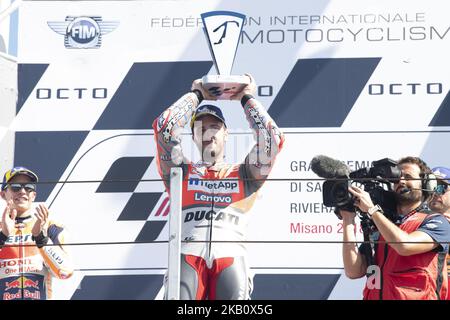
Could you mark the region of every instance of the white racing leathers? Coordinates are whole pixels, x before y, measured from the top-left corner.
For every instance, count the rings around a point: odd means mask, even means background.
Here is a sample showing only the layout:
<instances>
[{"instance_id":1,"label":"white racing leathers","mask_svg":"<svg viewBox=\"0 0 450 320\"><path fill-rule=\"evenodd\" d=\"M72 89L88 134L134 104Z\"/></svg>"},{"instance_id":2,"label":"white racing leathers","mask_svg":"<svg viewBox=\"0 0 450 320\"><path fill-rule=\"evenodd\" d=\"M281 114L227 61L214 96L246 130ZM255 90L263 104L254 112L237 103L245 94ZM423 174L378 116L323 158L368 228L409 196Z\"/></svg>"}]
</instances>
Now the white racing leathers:
<instances>
[{"instance_id":1,"label":"white racing leathers","mask_svg":"<svg viewBox=\"0 0 450 320\"><path fill-rule=\"evenodd\" d=\"M242 164L233 165L222 163L209 166L203 163L193 164L184 158L181 148L181 130L189 121L199 102L195 93L187 93L158 117L153 124L158 150L158 161L160 173L166 184L166 188L171 192L168 183L171 167L182 166L184 176L182 190L182 249L181 299L249 299L251 287L251 278L248 268L245 245L247 227L249 218L248 213L256 198L256 193L263 183L273 165L275 158L282 146L284 137L265 110L255 98L246 99L243 107L248 121L254 133L257 142Z\"/></svg>"}]
</instances>

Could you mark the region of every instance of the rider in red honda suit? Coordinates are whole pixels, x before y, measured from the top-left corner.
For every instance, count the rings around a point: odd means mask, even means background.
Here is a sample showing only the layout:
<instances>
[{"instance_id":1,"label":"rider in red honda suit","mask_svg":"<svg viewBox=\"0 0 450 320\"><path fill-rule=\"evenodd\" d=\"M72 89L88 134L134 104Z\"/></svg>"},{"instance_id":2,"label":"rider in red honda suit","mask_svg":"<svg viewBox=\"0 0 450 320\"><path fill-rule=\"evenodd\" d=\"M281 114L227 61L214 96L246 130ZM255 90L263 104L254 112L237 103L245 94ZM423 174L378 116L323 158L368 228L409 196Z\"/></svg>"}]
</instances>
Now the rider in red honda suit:
<instances>
[{"instance_id":1,"label":"rider in red honda suit","mask_svg":"<svg viewBox=\"0 0 450 320\"><path fill-rule=\"evenodd\" d=\"M64 243L64 227L49 219L49 212L45 204L40 204L34 209L32 204L36 196L36 185L38 178L35 173L25 167L16 167L5 172L0 194L2 199L6 201L6 207L2 215L0 235L0 292L2 300L29 299L45 300L51 298L52 290L52 275L62 280L72 276L73 268L70 259L61 245Z\"/></svg>"},{"instance_id":2,"label":"rider in red honda suit","mask_svg":"<svg viewBox=\"0 0 450 320\"><path fill-rule=\"evenodd\" d=\"M267 177L282 146L284 137L264 108L253 95L256 90L255 80L248 74L251 81L242 91L235 94L231 99L240 101L244 112L257 142L241 164L228 164L224 162L225 143L229 135L223 114L217 106L209 104L198 105L204 100L216 100L202 86L201 80L194 80L192 87L192 91L184 95L158 117L153 124L157 146L159 169L169 191L168 180L171 168L178 166L183 169L182 240L204 242L182 242L180 299L222 299L226 300L249 299L252 286L252 278L249 271L244 244L239 242L245 240L249 211L256 198L256 191L260 188ZM181 133L185 124L190 124L194 142L201 153L202 159L199 163L192 163L184 157L181 147ZM232 243L210 242L217 240L236 241Z\"/></svg>"}]
</instances>

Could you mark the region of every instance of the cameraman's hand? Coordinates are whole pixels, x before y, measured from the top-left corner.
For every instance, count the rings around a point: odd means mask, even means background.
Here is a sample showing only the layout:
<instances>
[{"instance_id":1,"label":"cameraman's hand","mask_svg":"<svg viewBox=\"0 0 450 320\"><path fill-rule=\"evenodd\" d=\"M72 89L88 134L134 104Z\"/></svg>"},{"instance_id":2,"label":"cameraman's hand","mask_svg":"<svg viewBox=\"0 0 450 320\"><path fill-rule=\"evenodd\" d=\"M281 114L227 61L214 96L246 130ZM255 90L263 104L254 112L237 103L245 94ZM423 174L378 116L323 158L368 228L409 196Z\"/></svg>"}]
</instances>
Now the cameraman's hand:
<instances>
[{"instance_id":1,"label":"cameraman's hand","mask_svg":"<svg viewBox=\"0 0 450 320\"><path fill-rule=\"evenodd\" d=\"M209 93L209 91L204 88L202 84L202 79L197 79L193 81L192 85L191 90L198 90L202 93L204 100L217 100L217 97L214 96Z\"/></svg>"},{"instance_id":2,"label":"cameraman's hand","mask_svg":"<svg viewBox=\"0 0 450 320\"><path fill-rule=\"evenodd\" d=\"M355 219L356 213L354 212L348 211L343 209L339 209L339 212L342 218L344 224L355 224Z\"/></svg>"},{"instance_id":3,"label":"cameraman's hand","mask_svg":"<svg viewBox=\"0 0 450 320\"><path fill-rule=\"evenodd\" d=\"M374 205L369 194L365 191L360 188L353 186L351 186L348 190L354 197L354 205L359 208L362 212L367 212L370 208L374 207Z\"/></svg>"},{"instance_id":4,"label":"cameraman's hand","mask_svg":"<svg viewBox=\"0 0 450 320\"><path fill-rule=\"evenodd\" d=\"M256 83L254 79L251 75L246 73L245 76L246 76L250 79L250 83L245 86L241 91L230 97L230 100L236 100L240 101L244 95L249 94L254 96L256 94L257 88Z\"/></svg>"}]
</instances>

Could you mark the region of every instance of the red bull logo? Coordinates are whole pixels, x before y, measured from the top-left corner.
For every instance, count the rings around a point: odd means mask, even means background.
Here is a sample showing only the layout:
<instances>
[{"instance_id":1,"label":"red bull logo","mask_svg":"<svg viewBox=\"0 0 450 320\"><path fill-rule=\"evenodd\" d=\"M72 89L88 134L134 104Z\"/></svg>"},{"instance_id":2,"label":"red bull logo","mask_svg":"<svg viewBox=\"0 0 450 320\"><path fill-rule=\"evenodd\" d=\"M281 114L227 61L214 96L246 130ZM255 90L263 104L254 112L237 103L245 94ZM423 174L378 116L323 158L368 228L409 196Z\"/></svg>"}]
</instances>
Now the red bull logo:
<instances>
[{"instance_id":1,"label":"red bull logo","mask_svg":"<svg viewBox=\"0 0 450 320\"><path fill-rule=\"evenodd\" d=\"M6 291L17 288L21 289L28 288L33 288L38 290L39 288L39 284L38 280L33 281L33 280L24 276L22 276L12 281L8 282L5 283L5 291Z\"/></svg>"},{"instance_id":2,"label":"red bull logo","mask_svg":"<svg viewBox=\"0 0 450 320\"><path fill-rule=\"evenodd\" d=\"M24 295L23 296L24 299L33 299L40 300L40 292L38 291L31 292L31 291L24 289L26 290L23 290ZM3 294L3 300L7 300L22 299L22 291L18 291L17 293L11 293L7 292Z\"/></svg>"},{"instance_id":3,"label":"red bull logo","mask_svg":"<svg viewBox=\"0 0 450 320\"><path fill-rule=\"evenodd\" d=\"M39 285L38 280L33 281L33 280L26 278L25 279L23 282L23 288L30 288L39 289Z\"/></svg>"},{"instance_id":4,"label":"red bull logo","mask_svg":"<svg viewBox=\"0 0 450 320\"><path fill-rule=\"evenodd\" d=\"M21 288L21 283L19 279L21 278L14 280L15 281L7 282L5 284L5 291L6 291L16 288Z\"/></svg>"},{"instance_id":5,"label":"red bull logo","mask_svg":"<svg viewBox=\"0 0 450 320\"><path fill-rule=\"evenodd\" d=\"M22 276L14 280L5 283L5 287L3 295L3 300L7 300L20 299L24 298L27 299L40 299L40 293L39 288L40 290L39 281L37 280L33 280L24 276ZM7 292L16 289L18 292ZM29 288L35 289L30 291ZM22 296L23 293L23 298Z\"/></svg>"}]
</instances>

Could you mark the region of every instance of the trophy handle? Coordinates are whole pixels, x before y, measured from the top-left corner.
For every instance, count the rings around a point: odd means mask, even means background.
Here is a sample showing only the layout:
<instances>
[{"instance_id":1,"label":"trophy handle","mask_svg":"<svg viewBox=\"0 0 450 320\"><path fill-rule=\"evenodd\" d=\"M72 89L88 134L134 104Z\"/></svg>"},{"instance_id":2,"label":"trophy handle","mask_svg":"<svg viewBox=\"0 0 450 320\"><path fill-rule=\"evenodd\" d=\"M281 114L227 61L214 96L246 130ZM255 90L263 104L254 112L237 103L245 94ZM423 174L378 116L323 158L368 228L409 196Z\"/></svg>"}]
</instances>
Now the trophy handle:
<instances>
[{"instance_id":1,"label":"trophy handle","mask_svg":"<svg viewBox=\"0 0 450 320\"><path fill-rule=\"evenodd\" d=\"M220 100L229 100L231 96L232 96L240 92L244 87L250 83L250 80L248 76L232 75L207 75L202 78L202 85L211 95L216 97Z\"/></svg>"}]
</instances>

